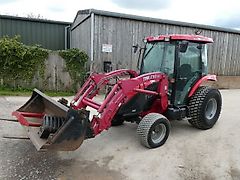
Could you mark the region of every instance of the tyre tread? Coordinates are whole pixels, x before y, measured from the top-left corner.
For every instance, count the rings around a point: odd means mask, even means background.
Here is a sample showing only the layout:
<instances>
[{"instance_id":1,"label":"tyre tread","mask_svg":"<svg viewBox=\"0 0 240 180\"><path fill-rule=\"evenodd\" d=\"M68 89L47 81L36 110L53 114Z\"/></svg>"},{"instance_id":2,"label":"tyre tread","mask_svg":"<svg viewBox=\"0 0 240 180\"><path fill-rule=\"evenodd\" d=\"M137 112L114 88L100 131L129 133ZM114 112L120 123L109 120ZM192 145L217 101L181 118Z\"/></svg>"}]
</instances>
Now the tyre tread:
<instances>
[{"instance_id":1,"label":"tyre tread","mask_svg":"<svg viewBox=\"0 0 240 180\"><path fill-rule=\"evenodd\" d=\"M201 129L209 129L209 127L206 127L206 126L202 120L201 113L202 104L203 104L205 98L210 91L214 89L213 88L206 86L201 86L191 98L189 102L189 115L191 118L192 119L188 120L190 124L196 128ZM217 120L218 118L220 114L218 114Z\"/></svg>"},{"instance_id":2,"label":"tyre tread","mask_svg":"<svg viewBox=\"0 0 240 180\"><path fill-rule=\"evenodd\" d=\"M147 115L140 121L140 122L137 129L137 133L140 139L142 145L147 146L145 147L151 148L150 144L149 146L148 138L148 134L150 130L151 127L155 122L156 121L161 118L165 118L166 120L166 117L160 114L156 113L151 113Z\"/></svg>"}]
</instances>

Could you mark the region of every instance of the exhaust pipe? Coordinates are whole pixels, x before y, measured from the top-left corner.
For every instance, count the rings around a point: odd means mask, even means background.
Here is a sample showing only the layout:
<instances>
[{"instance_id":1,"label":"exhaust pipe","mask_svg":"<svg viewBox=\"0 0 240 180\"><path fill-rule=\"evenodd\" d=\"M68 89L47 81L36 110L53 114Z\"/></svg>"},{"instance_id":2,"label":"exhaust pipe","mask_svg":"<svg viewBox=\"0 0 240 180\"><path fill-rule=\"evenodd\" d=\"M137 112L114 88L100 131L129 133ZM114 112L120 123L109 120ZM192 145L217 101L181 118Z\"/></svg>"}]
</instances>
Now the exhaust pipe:
<instances>
[{"instance_id":1,"label":"exhaust pipe","mask_svg":"<svg viewBox=\"0 0 240 180\"><path fill-rule=\"evenodd\" d=\"M83 109L79 110L75 110L64 105L52 99L40 91L34 88L31 98L21 107L11 114L14 116L16 116L21 125L22 125L26 128L28 136L38 151L54 150L57 151L71 151L75 150L80 147L85 138L88 123L89 119L89 111Z\"/></svg>"}]
</instances>

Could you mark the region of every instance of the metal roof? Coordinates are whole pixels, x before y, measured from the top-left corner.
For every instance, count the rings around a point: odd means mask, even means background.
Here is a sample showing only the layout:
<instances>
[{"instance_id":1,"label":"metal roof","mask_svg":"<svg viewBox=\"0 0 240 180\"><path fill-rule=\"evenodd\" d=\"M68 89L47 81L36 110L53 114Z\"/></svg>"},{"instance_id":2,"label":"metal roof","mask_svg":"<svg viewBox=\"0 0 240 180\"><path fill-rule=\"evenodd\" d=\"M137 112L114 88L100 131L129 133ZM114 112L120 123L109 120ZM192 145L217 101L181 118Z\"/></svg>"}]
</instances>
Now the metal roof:
<instances>
[{"instance_id":1,"label":"metal roof","mask_svg":"<svg viewBox=\"0 0 240 180\"><path fill-rule=\"evenodd\" d=\"M161 35L153 37L153 36L148 37L145 39L149 42L155 41L176 40L184 40L196 42L209 43L213 43L213 39L211 38L206 37L198 35L194 35L178 34L172 34L170 35Z\"/></svg>"},{"instance_id":2,"label":"metal roof","mask_svg":"<svg viewBox=\"0 0 240 180\"><path fill-rule=\"evenodd\" d=\"M5 36L13 37L17 35L21 36L21 42L22 42L27 45L29 45L40 44L42 47L47 48L53 50L64 49L68 42L66 39L69 37L69 33L67 31L67 27L70 26L70 23L55 21L44 20L27 18L10 16L0 15L0 38L4 37Z\"/></svg>"},{"instance_id":3,"label":"metal roof","mask_svg":"<svg viewBox=\"0 0 240 180\"><path fill-rule=\"evenodd\" d=\"M148 17L132 15L106 11L93 9L86 9L84 10L79 10L74 20L75 21L78 15L81 14L89 14L93 13L97 15L100 15L110 17L121 18L133 20L148 22L157 23L167 24L172 25L176 25L186 27L198 28L208 30L212 30L216 31L225 32L231 33L240 34L240 31L238 30L227 28L220 27L214 26L206 25L191 23L177 21L161 19Z\"/></svg>"},{"instance_id":4,"label":"metal roof","mask_svg":"<svg viewBox=\"0 0 240 180\"><path fill-rule=\"evenodd\" d=\"M18 20L27 21L36 22L43 23L58 24L69 25L72 23L70 22L57 21L51 20L40 19L34 18L20 17L16 16L2 15L0 15L0 19L5 19Z\"/></svg>"}]
</instances>

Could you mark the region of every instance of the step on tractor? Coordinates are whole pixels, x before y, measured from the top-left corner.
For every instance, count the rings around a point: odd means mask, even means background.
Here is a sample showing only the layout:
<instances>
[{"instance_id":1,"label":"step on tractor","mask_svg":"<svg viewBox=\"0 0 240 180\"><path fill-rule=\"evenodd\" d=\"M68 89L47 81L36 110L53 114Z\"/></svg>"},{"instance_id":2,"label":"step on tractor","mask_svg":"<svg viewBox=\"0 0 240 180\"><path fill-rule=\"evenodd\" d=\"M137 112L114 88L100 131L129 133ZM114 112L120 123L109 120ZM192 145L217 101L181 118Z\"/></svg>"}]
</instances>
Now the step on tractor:
<instances>
[{"instance_id":1,"label":"step on tractor","mask_svg":"<svg viewBox=\"0 0 240 180\"><path fill-rule=\"evenodd\" d=\"M220 114L222 103L221 95L218 89L202 85L204 81L216 81L216 75L209 75L207 72L207 44L214 42L211 38L198 35L176 35L161 35L154 37L148 37L144 39L145 47L134 46L134 52L139 52L139 56L138 61L139 71L124 69L117 70L106 73L94 73L90 75L71 102L64 99L56 101L47 96L39 90L34 89L32 96L26 103L12 114L24 126L31 141L39 151L53 150L60 151L72 151L77 149L81 145L83 141L94 137L113 126L121 125L126 121L138 124L137 131L141 144L149 148L155 148L164 144L168 138L170 131L170 120L187 120L193 127L204 130L212 128L218 119ZM107 92L103 101L97 101L95 97L105 89ZM98 112L94 115L90 115L91 108Z\"/></svg>"}]
</instances>

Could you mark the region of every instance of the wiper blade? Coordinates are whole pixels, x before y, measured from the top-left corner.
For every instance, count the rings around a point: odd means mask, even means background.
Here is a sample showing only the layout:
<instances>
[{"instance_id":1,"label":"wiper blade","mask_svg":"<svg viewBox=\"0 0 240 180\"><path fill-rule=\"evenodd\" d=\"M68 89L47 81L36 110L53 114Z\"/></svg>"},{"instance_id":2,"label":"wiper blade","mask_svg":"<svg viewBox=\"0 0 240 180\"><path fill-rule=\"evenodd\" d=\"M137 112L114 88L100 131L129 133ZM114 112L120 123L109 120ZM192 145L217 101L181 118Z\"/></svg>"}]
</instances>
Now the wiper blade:
<instances>
[{"instance_id":1,"label":"wiper blade","mask_svg":"<svg viewBox=\"0 0 240 180\"><path fill-rule=\"evenodd\" d=\"M152 46L144 56L143 58L147 58L146 57L150 52L156 44L153 44Z\"/></svg>"}]
</instances>

